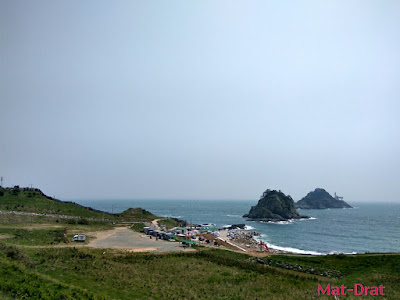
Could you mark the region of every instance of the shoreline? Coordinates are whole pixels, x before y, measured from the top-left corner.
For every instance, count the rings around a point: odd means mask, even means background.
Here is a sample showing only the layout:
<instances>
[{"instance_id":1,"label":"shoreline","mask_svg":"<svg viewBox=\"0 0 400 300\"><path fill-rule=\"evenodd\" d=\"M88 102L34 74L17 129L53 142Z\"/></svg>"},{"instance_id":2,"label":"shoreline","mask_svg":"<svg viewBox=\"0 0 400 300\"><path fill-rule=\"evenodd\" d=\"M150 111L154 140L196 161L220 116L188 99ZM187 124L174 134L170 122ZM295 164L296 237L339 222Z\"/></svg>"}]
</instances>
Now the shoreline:
<instances>
[{"instance_id":1,"label":"shoreline","mask_svg":"<svg viewBox=\"0 0 400 300\"><path fill-rule=\"evenodd\" d=\"M278 249L271 247L267 244L269 251L267 251L265 247L261 246L260 241L254 238L261 234L253 230L239 229L230 229L232 230L224 229L218 229L219 236L212 235L214 240L218 242L221 241L230 244L237 249L227 248L228 250L237 251L248 254L254 256L266 256L276 254L296 254L295 252L291 252ZM212 234L208 234L207 237L208 237Z\"/></svg>"},{"instance_id":2,"label":"shoreline","mask_svg":"<svg viewBox=\"0 0 400 300\"><path fill-rule=\"evenodd\" d=\"M241 229L235 229L231 230L225 229L221 229L217 231L220 233L220 237L215 237L215 239L221 239L224 241L228 241L233 244L240 249L241 248L245 249L247 253L252 254L265 254L263 255L282 254L304 255L311 256L320 256L340 254L350 255L363 254L368 254L355 252L349 253L339 252L321 253L316 251L310 250L305 250L288 247L282 247L274 245L262 240L259 232L253 230ZM259 248L261 248L260 241L268 245L269 251L263 251ZM229 237L229 233L236 234L236 238L232 238L232 234Z\"/></svg>"}]
</instances>

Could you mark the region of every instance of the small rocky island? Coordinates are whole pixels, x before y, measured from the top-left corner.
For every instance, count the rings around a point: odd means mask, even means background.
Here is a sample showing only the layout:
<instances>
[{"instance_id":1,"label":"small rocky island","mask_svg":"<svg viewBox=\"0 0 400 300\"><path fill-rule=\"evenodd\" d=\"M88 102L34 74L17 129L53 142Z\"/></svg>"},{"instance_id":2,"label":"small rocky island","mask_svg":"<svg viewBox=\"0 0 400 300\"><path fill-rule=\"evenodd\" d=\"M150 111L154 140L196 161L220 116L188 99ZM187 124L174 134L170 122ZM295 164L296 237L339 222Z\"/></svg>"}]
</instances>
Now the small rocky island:
<instances>
[{"instance_id":1,"label":"small rocky island","mask_svg":"<svg viewBox=\"0 0 400 300\"><path fill-rule=\"evenodd\" d=\"M325 190L321 188L316 188L314 191L310 192L303 198L296 203L296 207L302 209L317 209L340 208L353 208L349 204L342 200L343 198L336 195L336 192L334 198Z\"/></svg>"},{"instance_id":2,"label":"small rocky island","mask_svg":"<svg viewBox=\"0 0 400 300\"><path fill-rule=\"evenodd\" d=\"M270 221L274 222L281 221L285 221L291 219L309 218L305 216L300 216L296 209L295 204L293 200L289 195L287 196L280 191L272 190L267 189L263 194L258 202L257 206L252 206L248 214L245 214L243 217L247 218L254 221Z\"/></svg>"}]
</instances>

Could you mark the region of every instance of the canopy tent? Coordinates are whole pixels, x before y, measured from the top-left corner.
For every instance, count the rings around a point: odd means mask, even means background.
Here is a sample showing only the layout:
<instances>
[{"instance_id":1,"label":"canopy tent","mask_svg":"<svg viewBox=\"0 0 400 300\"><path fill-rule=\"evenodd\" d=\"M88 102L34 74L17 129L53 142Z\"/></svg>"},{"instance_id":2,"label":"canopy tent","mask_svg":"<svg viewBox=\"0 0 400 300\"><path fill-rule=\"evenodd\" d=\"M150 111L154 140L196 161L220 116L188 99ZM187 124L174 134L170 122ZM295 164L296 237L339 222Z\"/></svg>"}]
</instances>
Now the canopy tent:
<instances>
[{"instance_id":1,"label":"canopy tent","mask_svg":"<svg viewBox=\"0 0 400 300\"><path fill-rule=\"evenodd\" d=\"M181 241L182 248L183 247L188 247L186 246L192 247L190 246L194 245L198 243L195 241L188 240L185 240Z\"/></svg>"},{"instance_id":2,"label":"canopy tent","mask_svg":"<svg viewBox=\"0 0 400 300\"><path fill-rule=\"evenodd\" d=\"M196 244L198 242L194 241L188 240L183 240L182 243L192 244Z\"/></svg>"}]
</instances>

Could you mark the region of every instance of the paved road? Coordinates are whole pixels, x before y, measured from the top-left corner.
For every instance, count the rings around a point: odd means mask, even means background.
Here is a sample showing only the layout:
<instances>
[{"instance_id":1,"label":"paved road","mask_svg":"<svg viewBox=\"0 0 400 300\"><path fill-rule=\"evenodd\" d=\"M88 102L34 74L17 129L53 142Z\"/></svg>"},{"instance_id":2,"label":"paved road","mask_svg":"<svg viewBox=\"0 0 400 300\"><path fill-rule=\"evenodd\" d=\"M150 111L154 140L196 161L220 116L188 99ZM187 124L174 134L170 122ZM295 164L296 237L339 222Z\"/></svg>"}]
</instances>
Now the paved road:
<instances>
[{"instance_id":1,"label":"paved road","mask_svg":"<svg viewBox=\"0 0 400 300\"><path fill-rule=\"evenodd\" d=\"M190 251L193 249L184 249L180 247L178 242L170 242L159 239L157 242L155 238L151 239L149 237L133 231L125 227L118 227L114 229L103 233L98 235L97 239L89 243L88 247L101 248L123 249L138 252L146 252L150 251L155 252L173 252Z\"/></svg>"}]
</instances>

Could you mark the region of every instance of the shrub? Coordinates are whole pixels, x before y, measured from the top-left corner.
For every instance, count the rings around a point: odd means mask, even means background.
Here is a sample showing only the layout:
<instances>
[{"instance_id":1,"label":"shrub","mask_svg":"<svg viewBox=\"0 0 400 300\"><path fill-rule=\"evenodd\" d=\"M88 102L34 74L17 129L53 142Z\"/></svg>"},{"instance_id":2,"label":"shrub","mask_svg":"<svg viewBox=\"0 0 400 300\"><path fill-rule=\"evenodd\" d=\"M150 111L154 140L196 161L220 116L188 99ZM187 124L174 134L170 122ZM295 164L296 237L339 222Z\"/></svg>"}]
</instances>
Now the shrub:
<instances>
[{"instance_id":1,"label":"shrub","mask_svg":"<svg viewBox=\"0 0 400 300\"><path fill-rule=\"evenodd\" d=\"M14 246L8 246L2 243L0 243L0 250L4 251L5 256L13 260L22 262L23 263L30 267L33 267L34 265L33 261L27 256L26 257L25 253L16 247Z\"/></svg>"},{"instance_id":2,"label":"shrub","mask_svg":"<svg viewBox=\"0 0 400 300\"><path fill-rule=\"evenodd\" d=\"M80 225L89 225L89 221L86 219L81 219L76 222Z\"/></svg>"},{"instance_id":3,"label":"shrub","mask_svg":"<svg viewBox=\"0 0 400 300\"><path fill-rule=\"evenodd\" d=\"M18 195L20 191L20 189L18 185L14 186L14 187L12 191L13 196L14 195Z\"/></svg>"}]
</instances>

